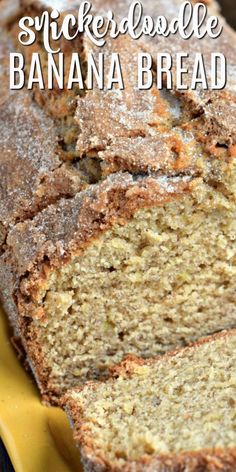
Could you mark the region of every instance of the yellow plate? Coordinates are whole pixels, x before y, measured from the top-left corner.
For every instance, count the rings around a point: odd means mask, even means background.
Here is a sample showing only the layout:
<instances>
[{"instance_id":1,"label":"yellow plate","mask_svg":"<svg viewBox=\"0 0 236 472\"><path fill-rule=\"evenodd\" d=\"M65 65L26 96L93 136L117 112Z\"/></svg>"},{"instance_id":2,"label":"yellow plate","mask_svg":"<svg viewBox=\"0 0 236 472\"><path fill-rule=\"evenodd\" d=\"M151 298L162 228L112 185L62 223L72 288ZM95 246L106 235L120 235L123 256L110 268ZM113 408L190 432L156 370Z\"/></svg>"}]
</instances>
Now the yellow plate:
<instances>
[{"instance_id":1,"label":"yellow plate","mask_svg":"<svg viewBox=\"0 0 236 472\"><path fill-rule=\"evenodd\" d=\"M16 472L82 472L78 451L73 443L72 432L64 412L58 408L46 407L41 404L40 397L34 382L21 366L11 345L9 339L8 325L3 313L0 309L0 435L5 445Z\"/></svg>"}]
</instances>

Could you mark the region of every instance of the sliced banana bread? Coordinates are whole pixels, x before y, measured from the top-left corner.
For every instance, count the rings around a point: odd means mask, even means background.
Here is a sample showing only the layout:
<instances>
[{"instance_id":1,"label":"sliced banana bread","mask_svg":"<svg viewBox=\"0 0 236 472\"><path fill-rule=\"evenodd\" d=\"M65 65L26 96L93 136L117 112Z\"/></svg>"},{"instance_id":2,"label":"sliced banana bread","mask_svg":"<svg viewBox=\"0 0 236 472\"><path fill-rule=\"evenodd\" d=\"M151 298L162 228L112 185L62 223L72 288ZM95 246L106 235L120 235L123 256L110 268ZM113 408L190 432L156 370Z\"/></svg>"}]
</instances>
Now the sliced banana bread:
<instances>
[{"instance_id":1,"label":"sliced banana bread","mask_svg":"<svg viewBox=\"0 0 236 472\"><path fill-rule=\"evenodd\" d=\"M29 103L23 117L16 105L21 96L20 92L10 97L1 116L0 155L0 233L2 226L2 254L0 260L0 294L6 310L25 348L28 359L45 399L54 402L69 388L90 379L107 377L110 368L128 353L147 358L187 344L209 334L236 326L236 153L235 34L224 24L224 35L215 42L207 39L181 42L179 38L165 43L168 51L174 54L177 47L189 49L189 56L193 56L196 48L208 54L216 49L226 54L228 61L228 84L226 89L218 92L198 90L184 93L177 91L158 91L155 86L146 91L136 90L135 66L138 52L144 48L154 56L163 45L157 41L136 42L123 35L115 42L108 40L103 50L107 58L115 51L120 54L125 84L125 90L87 90L83 96L73 97L73 108L65 109L65 94L43 91L42 95L23 90ZM165 13L171 18L178 13L180 2L163 0L159 2L145 1L145 13L156 15ZM31 13L37 14L56 2L23 2L21 17L28 7ZM118 17L128 11L129 0L106 2L106 9L112 8ZM97 51L83 34L79 46L79 53L83 49L84 61L91 47L96 58ZM97 11L104 11L99 0L93 3ZM34 47L42 48L39 37ZM67 12L67 2L60 2ZM10 31L13 36L14 27L11 23Z\"/></svg>"},{"instance_id":2,"label":"sliced banana bread","mask_svg":"<svg viewBox=\"0 0 236 472\"><path fill-rule=\"evenodd\" d=\"M74 437L80 448L86 472L194 472L234 472L236 468L236 412L235 408L236 394L236 331L232 330L199 342L191 347L176 351L159 358L145 361L135 358L128 358L114 370L112 378L103 383L90 382L82 388L71 390L64 398L64 405L74 425Z\"/></svg>"}]
</instances>

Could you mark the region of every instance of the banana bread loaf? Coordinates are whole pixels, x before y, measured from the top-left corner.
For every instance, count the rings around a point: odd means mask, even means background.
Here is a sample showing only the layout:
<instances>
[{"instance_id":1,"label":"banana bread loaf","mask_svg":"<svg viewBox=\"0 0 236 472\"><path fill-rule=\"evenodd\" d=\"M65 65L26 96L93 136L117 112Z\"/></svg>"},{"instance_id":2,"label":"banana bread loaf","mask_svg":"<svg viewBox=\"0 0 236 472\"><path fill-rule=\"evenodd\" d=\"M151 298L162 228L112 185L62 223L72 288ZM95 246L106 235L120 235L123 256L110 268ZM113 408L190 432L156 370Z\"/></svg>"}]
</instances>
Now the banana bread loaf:
<instances>
[{"instance_id":1,"label":"banana bread loaf","mask_svg":"<svg viewBox=\"0 0 236 472\"><path fill-rule=\"evenodd\" d=\"M69 106L64 91L34 91L1 92L0 217L1 247L0 270L0 286L1 298L17 334L21 339L45 400L55 402L69 388L88 379L105 378L110 368L128 353L147 358L187 344L204 336L236 326L236 240L236 118L235 35L225 23L223 36L215 41L209 39L184 41L176 37L176 42L166 39L165 43L147 39L135 42L123 35L116 41L108 40L104 50L106 58L113 52L119 52L125 83L125 90L88 90L78 96L68 96ZM153 88L145 91L137 90L134 63L138 51L147 50L154 56L163 47L171 52L187 50L191 58L197 49L209 54L216 50L225 54L228 62L228 84L224 91L197 90L180 93L174 86L173 92ZM171 18L177 14L180 2L170 0L157 2L145 1L145 11L154 16L164 13ZM36 15L51 3L22 1L21 17L27 11ZM86 56L91 48L96 56L98 52L85 35L77 44L86 64ZM118 16L128 9L129 1L107 2ZM7 32L13 39L18 25L11 19ZM60 2L59 8L65 11L69 4ZM34 46L40 50L41 44L39 37ZM98 12L99 0L94 5Z\"/></svg>"},{"instance_id":2,"label":"banana bread loaf","mask_svg":"<svg viewBox=\"0 0 236 472\"><path fill-rule=\"evenodd\" d=\"M86 472L120 472L165 472L234 472L236 467L235 398L236 393L235 372L236 350L236 331L224 333L213 336L194 345L159 358L146 361L135 358L129 358L115 368L112 378L105 382L90 382L82 388L71 390L64 398L64 405L74 425L74 435L76 443L80 446Z\"/></svg>"}]
</instances>

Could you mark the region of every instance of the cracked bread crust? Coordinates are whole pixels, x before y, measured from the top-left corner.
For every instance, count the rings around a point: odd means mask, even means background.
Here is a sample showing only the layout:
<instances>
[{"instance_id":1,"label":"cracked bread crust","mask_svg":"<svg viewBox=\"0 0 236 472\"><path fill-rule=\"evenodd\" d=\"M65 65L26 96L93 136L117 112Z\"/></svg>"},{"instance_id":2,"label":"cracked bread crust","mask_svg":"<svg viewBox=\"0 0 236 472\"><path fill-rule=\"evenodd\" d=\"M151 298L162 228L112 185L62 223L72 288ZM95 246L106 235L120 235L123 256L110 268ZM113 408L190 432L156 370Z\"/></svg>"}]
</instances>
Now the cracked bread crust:
<instances>
[{"instance_id":1,"label":"cracked bread crust","mask_svg":"<svg viewBox=\"0 0 236 472\"><path fill-rule=\"evenodd\" d=\"M176 453L166 453L153 455L152 457L144 456L137 460L133 461L126 460L120 465L116 462L110 460L96 448L96 444L88 435L89 428L86 424L86 412L81 404L74 397L75 392L83 392L84 386L72 389L61 399L61 404L68 416L72 427L75 441L80 450L82 460L85 472L196 472L234 472L236 461L236 447L224 448L217 447L213 449L207 447L198 451L191 451ZM167 362L176 356L188 357L195 350L205 344L209 346L217 340L224 339L226 343L229 338L236 335L236 331L232 330L219 333L200 340L183 349L177 349L163 356L146 360L141 359L134 356L128 356L118 365L111 369L111 377L106 381L107 383L115 381L120 378L131 378L135 370L140 367L152 366ZM99 382L88 382L85 386L95 392L99 386Z\"/></svg>"},{"instance_id":2,"label":"cracked bread crust","mask_svg":"<svg viewBox=\"0 0 236 472\"><path fill-rule=\"evenodd\" d=\"M202 153L206 152L211 158L223 156L228 153L230 157L235 154L236 132L236 100L235 89L236 85L234 64L235 48L235 34L220 17L224 27L223 36L214 40L205 37L200 41L193 37L187 43L177 35L175 42L170 38L150 38L146 36L136 42L127 37L119 37L116 41L108 40L103 50L105 58L109 58L113 51L120 54L125 85L125 90L121 91L115 88L111 91L105 89L101 91L95 86L93 90L85 90L84 95L79 97L75 119L79 125L76 150L76 157L90 156L101 162L102 176L119 171L141 172L145 169L176 173L194 171L187 166L196 165L195 156L201 146ZM176 51L176 44L178 44L178 50L189 53L190 69L196 52L203 53L206 60L206 71L209 76L210 64L210 54L216 50L226 55L227 59L228 77L227 87L221 91L202 90L200 86L196 90L177 92L175 80L173 80L173 91L164 96L153 85L150 90L142 91L136 89L137 80L135 62L138 52L147 52L151 54L155 65L156 53L162 49L174 55ZM163 0L154 6L152 1L148 0L144 6L144 13L156 17L164 12L169 20L177 15L181 2L171 0L166 11L166 4ZM113 8L116 19L120 20L131 3L127 0L119 2L103 2L96 0L93 4L94 12L105 13L108 7ZM30 7L35 14L46 8L50 10L55 6L53 2L37 1L22 1L22 8ZM84 35L81 39L82 47L85 64L89 51L96 56L101 51ZM78 6L73 1L57 4L62 15L72 11L76 13ZM173 153L181 147L180 165L172 165ZM196 142L196 153L186 142L186 130ZM144 146L150 149L150 157L142 156ZM167 163L162 163L162 153L167 153ZM215 2L207 2L211 14ZM162 145L160 142L160 136L167 133ZM105 75L107 74L109 65L105 62ZM132 150L132 140L136 141ZM183 155L187 156L184 163ZM230 107L230 117L227 111ZM173 145L173 139L178 141Z\"/></svg>"},{"instance_id":3,"label":"cracked bread crust","mask_svg":"<svg viewBox=\"0 0 236 472\"><path fill-rule=\"evenodd\" d=\"M225 38L220 38L217 42L204 40L198 41L192 39L190 45L177 38L181 48L190 52L190 64L195 51L207 53L207 59L215 48L228 56L228 84L225 90L218 92L204 91L199 88L195 91L177 92L174 84L174 92L163 93L156 90L155 86L145 91L138 91L135 87L137 80L134 64L138 53L143 51L151 53L155 61L155 54L161 49L163 39L157 46L155 38L151 43L146 37L140 41L133 41L126 37L120 37L115 41L108 40L103 50L105 58L109 58L113 51L120 54L125 85L125 90L121 91L117 89L100 91L96 88L84 91L83 95L78 98L77 109L75 117L78 126L76 151L70 155L82 159L89 156L101 165L102 177L118 171L142 172L147 170L173 174L195 172L199 172L196 163L196 155L201 154L204 159L228 155L229 157L235 154L236 106L235 102L234 45L234 34L227 25L224 25L225 30L224 34L230 44L226 46ZM96 56L100 52L87 37L82 37L84 63L90 51ZM130 2L126 0L120 5L111 4L118 19L124 12L124 8L128 8ZM162 2L154 12L152 2L146 2L145 13L156 15L163 12ZM169 18L178 13L179 4L170 1ZM165 37L167 50L174 55L175 47L172 41ZM35 13L43 9L44 3L30 3L32 8L35 8ZM94 2L95 11L103 11L99 2ZM143 148L150 149L150 155L143 154ZM105 62L105 75L107 74L109 65ZM74 6L72 1L70 8L67 3L68 12ZM231 110L230 118L227 112L229 106ZM207 71L209 72L209 60L207 60ZM46 6L50 7L50 1Z\"/></svg>"},{"instance_id":4,"label":"cracked bread crust","mask_svg":"<svg viewBox=\"0 0 236 472\"><path fill-rule=\"evenodd\" d=\"M63 163L59 156L57 132L53 120L44 113L33 101L31 95L23 90L17 91L9 91L9 54L13 47L5 34L1 32L0 43L0 59L1 63L0 74L1 81L0 102L0 127L1 131L0 140L1 151L0 156L0 172L1 176L0 195L0 253L8 231L15 223L31 217L50 204L63 197L71 197L85 187L85 182L77 169Z\"/></svg>"},{"instance_id":5,"label":"cracked bread crust","mask_svg":"<svg viewBox=\"0 0 236 472\"><path fill-rule=\"evenodd\" d=\"M156 65L156 54L163 50L173 55L178 51L188 52L189 56L188 68L191 70L196 52L203 53L206 64L206 72L209 77L211 53L217 51L227 56L227 85L225 89L220 91L203 90L198 86L196 90L178 91L176 87L175 74L173 74L173 91L168 94L176 98L176 104L183 112L188 123L199 116L201 127L196 138L212 156L217 155L217 145L230 147L236 143L236 98L235 91L236 83L234 62L235 52L235 33L225 22L224 18L219 15L221 23L224 28L222 36L216 39L204 38L200 40L192 37L190 41L185 41L177 35L174 42L172 37L150 38L146 36L136 41L132 41L129 37L120 37L115 41L108 39L106 44L102 49L106 60L113 52L119 53L121 60L125 89L121 91L115 89L108 91L105 84L104 90L98 90L95 83L93 90L85 90L84 96L78 99L76 118L80 131L77 143L78 156L82 156L87 153L95 153L95 157L106 161L106 157L99 151L111 151L119 159L122 146L115 147L116 139L122 140L125 148L128 144L130 139L141 137L148 142L151 136L158 138L163 131L172 128L174 122L181 127L182 117L171 117L171 108L154 85L150 90L142 91L134 90L137 83L136 64L136 59L138 52L150 53L153 59L153 70ZM165 0L154 3L150 0L144 3L144 13L156 17L164 13L169 21L178 14L181 1L169 0L167 9ZM115 16L119 21L128 10L130 2L126 0L120 2L96 0L93 4L93 11L103 14L110 8L114 11ZM101 49L96 47L85 35L82 39L85 63L89 52L92 52L95 58ZM50 9L54 8L54 3L41 1L36 2L26 1L22 3L25 7L30 5L37 13L45 8ZM77 13L78 5L73 2L61 2L58 6L62 16L69 12ZM215 2L207 2L209 9L209 14L215 13ZM138 148L132 157L139 167ZM126 170L129 170L129 162L126 163L123 156L122 163ZM105 77L110 64L105 62ZM230 117L227 111L230 107Z\"/></svg>"}]
</instances>

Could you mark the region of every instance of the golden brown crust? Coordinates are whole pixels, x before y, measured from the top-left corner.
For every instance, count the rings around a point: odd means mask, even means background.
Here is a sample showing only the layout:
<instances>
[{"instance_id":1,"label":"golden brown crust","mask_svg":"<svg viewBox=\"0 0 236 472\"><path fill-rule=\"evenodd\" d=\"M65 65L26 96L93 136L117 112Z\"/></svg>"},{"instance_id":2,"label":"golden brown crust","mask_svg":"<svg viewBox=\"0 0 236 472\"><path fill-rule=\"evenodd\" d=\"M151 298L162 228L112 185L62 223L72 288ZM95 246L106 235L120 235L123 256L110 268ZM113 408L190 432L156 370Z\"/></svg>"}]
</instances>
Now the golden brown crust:
<instances>
[{"instance_id":1,"label":"golden brown crust","mask_svg":"<svg viewBox=\"0 0 236 472\"><path fill-rule=\"evenodd\" d=\"M224 22L223 18L219 18L225 27L222 36L215 40L207 38L199 40L193 37L189 41L185 41L177 35L174 42L172 38L151 38L145 35L140 41L133 41L126 37L120 37L115 42L108 39L105 48L105 57L109 57L113 51L119 54L125 87L124 91L112 90L107 90L106 85L102 91L95 86L92 90L88 90L82 99L78 101L76 117L81 131L77 144L77 149L81 156L87 153L93 153L104 162L105 175L115 170L141 171L149 165L149 170L160 169L160 160L157 156L162 154L171 147L172 135L177 136L188 157L185 161L181 160L184 172L191 171L196 159L196 149L188 152L189 147L186 143L186 136L178 136L187 120L191 126L191 130L196 141L201 143L204 150L213 156L217 156L217 150L214 146L227 148L236 142L236 85L234 64L235 50L235 34ZM188 66L191 71L196 52L203 54L205 62L207 76L210 76L211 53L216 51L224 54L227 58L228 83L225 89L221 91L197 89L179 92L176 88L175 74L173 72L173 91L164 95L157 90L154 84L148 91L137 90L137 69L136 65L138 53L144 51L150 53L155 65L157 60L157 53L163 50L175 56L177 42L178 50L189 54ZM155 17L164 12L168 19L175 17L178 13L181 2L168 1L168 11L165 2L161 0L158 4L149 0L143 4L145 14L149 14ZM84 38L85 58L90 51L96 57L100 50L94 46L88 38ZM115 16L120 19L129 6L129 2L124 0L115 7ZM163 166L163 171L178 172L169 159L167 167ZM200 126L196 135L194 119L200 116ZM150 150L149 160L143 153L143 146ZM167 134L166 140L160 142L159 137ZM105 78L110 63L105 63ZM99 10L99 2L94 2L94 8ZM152 138L157 142L153 150ZM133 147L131 142L136 141ZM172 70L175 71L175 63Z\"/></svg>"},{"instance_id":2,"label":"golden brown crust","mask_svg":"<svg viewBox=\"0 0 236 472\"><path fill-rule=\"evenodd\" d=\"M82 407L72 397L72 393L77 391L82 392L84 387L83 386L76 389L72 389L62 398L61 403L68 415L74 427L74 438L81 451L82 458L86 472L149 472L153 471L158 472L234 472L236 467L236 447L225 449L216 448L212 449L208 448L197 451L191 451L179 453L162 454L150 457L145 456L136 461L127 461L120 466L107 460L99 454L91 440L86 437L86 427L84 423L85 414ZM202 344L212 343L216 340L224 337L226 341L231 336L235 336L236 329L229 331L225 331L202 339L185 348L180 348L159 357L146 360L138 358L134 356L127 356L125 360L112 369L112 377L105 382L109 382L121 376L123 378L132 376L134 370L137 365L152 365L158 363L165 363L172 359L176 355L185 357ZM99 386L99 382L88 382L85 386L95 390Z\"/></svg>"},{"instance_id":3,"label":"golden brown crust","mask_svg":"<svg viewBox=\"0 0 236 472\"><path fill-rule=\"evenodd\" d=\"M235 472L236 456L236 449L225 451L218 449L213 452L207 449L203 451L179 454L174 457L168 456L161 456L150 461L144 459L138 463L136 462L132 462L126 466L116 467L106 463L98 458L97 463L83 454L82 457L85 472Z\"/></svg>"},{"instance_id":4,"label":"golden brown crust","mask_svg":"<svg viewBox=\"0 0 236 472\"><path fill-rule=\"evenodd\" d=\"M122 138L125 146L129 137L146 137L162 133L163 119L167 113L163 108L165 101L160 99L160 95L157 91L155 85L149 90L141 91L133 89L137 82L137 69L136 64L138 52L146 52L151 54L155 66L157 53L163 51L171 54L175 57L176 50L189 53L188 68L192 69L196 52L204 55L206 72L209 79L211 67L211 53L216 51L225 55L227 59L227 87L222 91L197 89L178 92L176 85L175 73L173 73L173 83L174 94L178 97L179 105L188 111L188 120L192 120L198 114L202 114L202 137L209 133L207 141L216 144L229 146L236 142L236 119L235 90L236 84L234 63L235 53L235 33L226 23L223 17L217 13L223 26L223 33L219 38L213 39L206 37L200 40L192 36L190 40L186 41L177 34L173 41L173 37L155 37L143 36L139 41L134 41L125 36L121 36L115 41L108 40L106 44L102 49L105 59L109 59L112 52L119 52L125 84L125 90L116 93L117 91L100 90L96 89L96 83L92 92L87 90L83 99L78 101L77 117L81 130L77 146L80 155L91 150L99 151L106 149L107 141L112 147L114 138ZM151 0L143 1L144 15L150 15L154 18L164 14L169 21L178 16L181 0L168 0L168 8L165 0L160 0L156 3ZM94 13L105 14L108 9L112 9L115 17L118 21L127 13L130 5L129 0L122 0L118 2L114 0L95 0L92 4ZM21 4L25 7L30 5L37 10L50 9L54 7L54 2L39 0L23 0ZM71 11L76 15L80 4L73 0L60 3L58 7L62 16ZM88 38L83 36L83 46L86 60L87 53L91 51L96 58L101 49L95 47ZM216 3L212 1L206 1L210 14L216 14ZM105 62L105 78L109 67L109 61ZM176 67L173 63L173 72ZM125 171L129 169L124 165Z\"/></svg>"},{"instance_id":5,"label":"golden brown crust","mask_svg":"<svg viewBox=\"0 0 236 472\"><path fill-rule=\"evenodd\" d=\"M109 58L113 53L119 54L119 58L122 70L124 90L120 90L115 86L109 91L105 80L104 90L99 90L95 82L93 90L87 90L85 96L78 101L76 116L81 132L78 139L77 148L81 155L93 151L99 151L106 150L107 144L112 146L115 139L119 139L124 145L128 142L136 138L141 137L144 139L150 137L156 138L160 135L160 131L168 131L171 127L174 118L173 114L180 114L180 105L178 101L173 99L173 106L168 102L169 94L163 95L154 86L147 90L137 90L137 58L140 51L140 46L138 42L132 40L125 36L121 36L115 40L107 39L106 45L102 48L105 52L104 75L105 79L108 77L110 67ZM84 38L84 52L86 60L91 51L95 58L101 51L88 38ZM124 170L128 170L124 163ZM163 146L159 143L160 150Z\"/></svg>"},{"instance_id":6,"label":"golden brown crust","mask_svg":"<svg viewBox=\"0 0 236 472\"><path fill-rule=\"evenodd\" d=\"M33 101L30 94L23 90L15 91L9 90L9 53L13 50L11 44L6 35L1 32L0 41L0 60L1 64L0 75L1 84L0 99L0 145L1 149L0 158L0 173L1 177L0 194L0 248L5 239L8 230L15 223L31 217L45 207L63 197L69 197L82 189L84 184L78 171L74 168L67 166L61 162L57 147L57 133L54 123Z\"/></svg>"}]
</instances>

